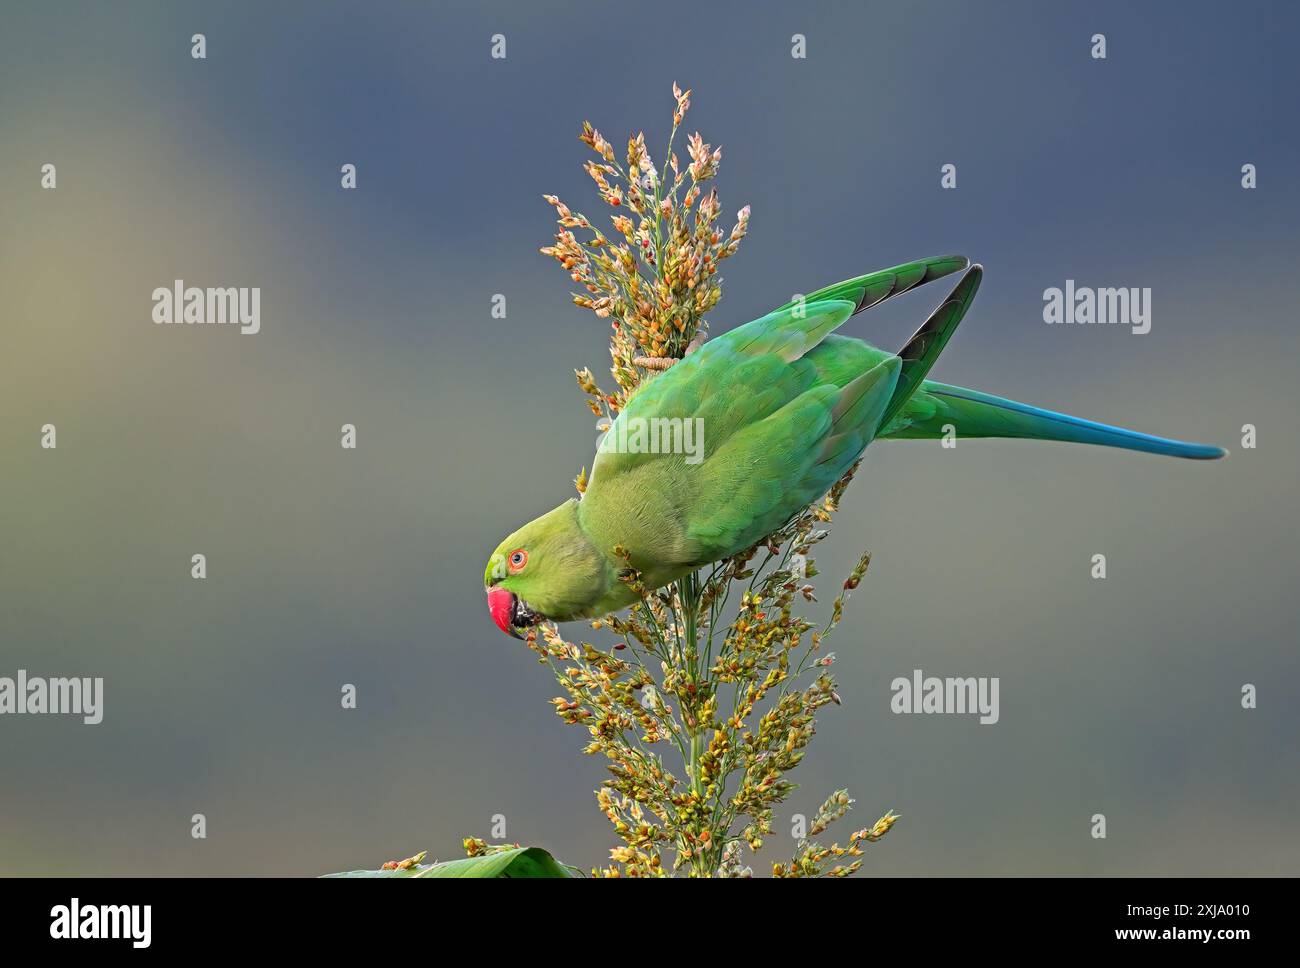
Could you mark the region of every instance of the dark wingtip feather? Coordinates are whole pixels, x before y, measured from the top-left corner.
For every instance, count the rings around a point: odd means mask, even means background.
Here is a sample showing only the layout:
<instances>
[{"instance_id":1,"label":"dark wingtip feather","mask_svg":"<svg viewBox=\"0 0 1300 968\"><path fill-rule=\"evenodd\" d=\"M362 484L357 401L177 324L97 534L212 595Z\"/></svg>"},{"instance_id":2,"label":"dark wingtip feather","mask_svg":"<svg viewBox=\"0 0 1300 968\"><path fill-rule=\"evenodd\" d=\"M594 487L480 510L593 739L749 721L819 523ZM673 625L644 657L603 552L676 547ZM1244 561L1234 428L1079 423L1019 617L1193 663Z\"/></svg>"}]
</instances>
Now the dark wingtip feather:
<instances>
[{"instance_id":1,"label":"dark wingtip feather","mask_svg":"<svg viewBox=\"0 0 1300 968\"><path fill-rule=\"evenodd\" d=\"M933 257L897 266L877 274L878 278L872 279L864 286L854 314L870 308L887 299L961 270L969 266L969 260L963 255L954 254L940 257Z\"/></svg>"},{"instance_id":2,"label":"dark wingtip feather","mask_svg":"<svg viewBox=\"0 0 1300 968\"><path fill-rule=\"evenodd\" d=\"M977 263L969 268L949 295L918 329L898 353L903 362L895 391L882 419L882 425L893 417L922 382L969 308L982 280L983 267Z\"/></svg>"}]
</instances>

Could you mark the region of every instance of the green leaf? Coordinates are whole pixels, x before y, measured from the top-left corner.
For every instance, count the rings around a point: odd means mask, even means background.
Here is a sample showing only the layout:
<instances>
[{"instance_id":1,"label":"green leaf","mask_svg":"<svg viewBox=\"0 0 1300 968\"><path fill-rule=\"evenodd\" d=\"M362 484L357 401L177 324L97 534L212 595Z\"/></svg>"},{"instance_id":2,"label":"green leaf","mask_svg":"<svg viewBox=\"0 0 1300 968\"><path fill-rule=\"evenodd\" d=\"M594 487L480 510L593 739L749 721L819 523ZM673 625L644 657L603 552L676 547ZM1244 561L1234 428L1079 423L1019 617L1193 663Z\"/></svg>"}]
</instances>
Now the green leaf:
<instances>
[{"instance_id":1,"label":"green leaf","mask_svg":"<svg viewBox=\"0 0 1300 968\"><path fill-rule=\"evenodd\" d=\"M556 860L545 850L537 847L519 847L474 857L433 864L418 864L406 869L359 870L322 875L327 878L495 878L556 877L565 878L579 876Z\"/></svg>"}]
</instances>

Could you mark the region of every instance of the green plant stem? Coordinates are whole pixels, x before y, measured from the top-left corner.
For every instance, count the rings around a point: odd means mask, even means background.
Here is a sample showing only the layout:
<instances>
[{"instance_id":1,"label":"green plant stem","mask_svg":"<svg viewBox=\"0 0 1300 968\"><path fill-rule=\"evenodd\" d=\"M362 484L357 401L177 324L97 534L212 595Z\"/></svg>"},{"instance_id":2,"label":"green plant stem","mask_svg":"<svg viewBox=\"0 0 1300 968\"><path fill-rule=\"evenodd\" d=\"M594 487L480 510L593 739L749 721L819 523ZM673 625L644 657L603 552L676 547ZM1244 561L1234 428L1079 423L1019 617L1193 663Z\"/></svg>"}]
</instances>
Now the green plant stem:
<instances>
[{"instance_id":1,"label":"green plant stem","mask_svg":"<svg viewBox=\"0 0 1300 968\"><path fill-rule=\"evenodd\" d=\"M691 723L687 727L690 740L690 755L688 767L692 790L703 797L703 785L700 773L700 761L703 751L703 731L696 715L700 695L699 688L698 647L697 641L698 597L697 574L691 573L678 582L678 593L682 608L682 625L683 637L681 654L685 661L688 682L693 689L691 704Z\"/></svg>"},{"instance_id":2,"label":"green plant stem","mask_svg":"<svg viewBox=\"0 0 1300 968\"><path fill-rule=\"evenodd\" d=\"M705 733L708 725L700 721L699 714L706 693L702 687L698 638L701 591L699 573L691 573L678 582L678 597L681 603L683 640L680 644L688 681L693 688L690 718L692 725L688 725L689 747L688 773L692 790L702 802L706 794L702 774L702 760L705 749ZM697 845L692 854L691 867L697 876L712 876L716 868L715 850L701 849Z\"/></svg>"}]
</instances>

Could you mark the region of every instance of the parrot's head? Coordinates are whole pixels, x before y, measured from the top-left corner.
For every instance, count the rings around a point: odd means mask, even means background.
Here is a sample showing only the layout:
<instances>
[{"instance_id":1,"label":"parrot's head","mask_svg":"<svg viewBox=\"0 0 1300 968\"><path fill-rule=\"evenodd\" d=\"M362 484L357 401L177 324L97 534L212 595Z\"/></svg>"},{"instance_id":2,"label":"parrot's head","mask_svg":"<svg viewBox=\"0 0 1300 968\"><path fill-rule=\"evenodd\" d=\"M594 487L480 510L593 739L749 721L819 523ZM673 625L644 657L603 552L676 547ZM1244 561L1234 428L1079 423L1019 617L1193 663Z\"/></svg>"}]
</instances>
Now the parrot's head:
<instances>
[{"instance_id":1,"label":"parrot's head","mask_svg":"<svg viewBox=\"0 0 1300 968\"><path fill-rule=\"evenodd\" d=\"M545 620L565 621L591 616L605 591L607 569L604 558L583 532L577 516L578 502L575 498L525 525L503 540L490 557L485 570L485 584L490 614L499 628L517 638L523 638L522 630Z\"/></svg>"}]
</instances>

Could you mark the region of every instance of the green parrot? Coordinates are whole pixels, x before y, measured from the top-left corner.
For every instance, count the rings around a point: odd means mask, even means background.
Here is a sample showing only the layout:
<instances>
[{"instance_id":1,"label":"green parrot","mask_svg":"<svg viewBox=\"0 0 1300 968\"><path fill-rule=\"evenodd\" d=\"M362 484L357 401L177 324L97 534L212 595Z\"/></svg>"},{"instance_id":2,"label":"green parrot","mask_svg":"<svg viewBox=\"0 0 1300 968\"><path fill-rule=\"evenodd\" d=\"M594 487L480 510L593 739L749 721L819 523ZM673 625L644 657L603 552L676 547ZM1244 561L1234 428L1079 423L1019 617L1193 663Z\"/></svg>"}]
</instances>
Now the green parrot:
<instances>
[{"instance_id":1,"label":"green parrot","mask_svg":"<svg viewBox=\"0 0 1300 968\"><path fill-rule=\"evenodd\" d=\"M620 544L646 587L658 588L710 563L751 547L826 493L876 439L940 438L950 424L961 437L1023 438L1088 443L1193 459L1214 459L1226 453L1217 447L1162 438L1061 414L976 391L927 380L926 376L969 307L982 278L982 268L957 255L913 262L850 279L793 302L707 342L637 389L601 442L585 492L518 529L499 544L486 565L485 583L491 617L502 630L516 637L535 623L598 617L631 604L636 596L619 577L626 565L613 551ZM847 318L888 298L966 268L957 286L896 355L834 332Z\"/></svg>"}]
</instances>

